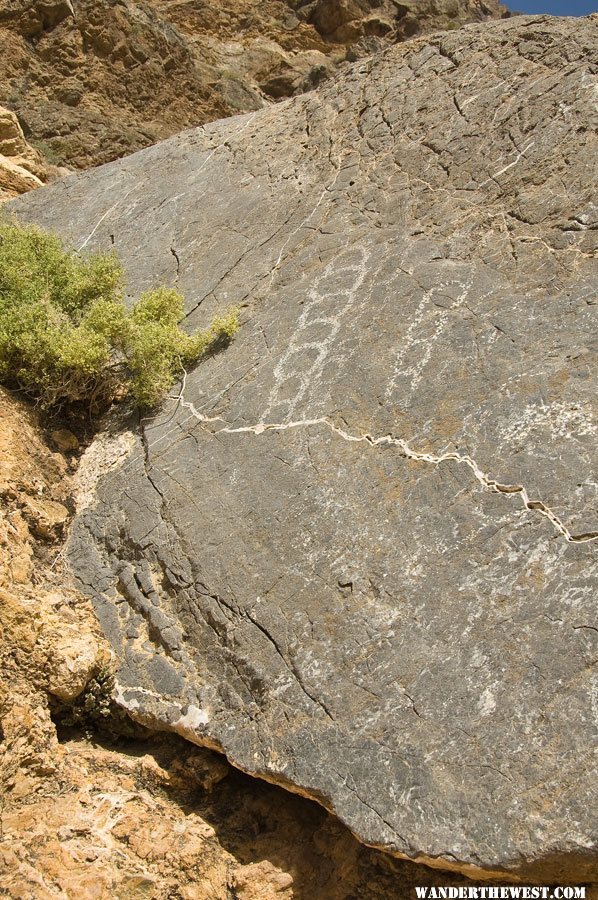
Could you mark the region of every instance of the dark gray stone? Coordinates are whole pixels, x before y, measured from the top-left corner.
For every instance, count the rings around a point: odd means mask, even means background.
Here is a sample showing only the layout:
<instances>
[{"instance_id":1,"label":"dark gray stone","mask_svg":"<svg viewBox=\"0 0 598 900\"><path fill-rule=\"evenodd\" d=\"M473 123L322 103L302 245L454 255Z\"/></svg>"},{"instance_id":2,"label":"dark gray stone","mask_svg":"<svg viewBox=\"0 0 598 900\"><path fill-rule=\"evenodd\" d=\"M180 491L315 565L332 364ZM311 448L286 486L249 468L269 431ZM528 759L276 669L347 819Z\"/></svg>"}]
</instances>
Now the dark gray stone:
<instances>
[{"instance_id":1,"label":"dark gray stone","mask_svg":"<svg viewBox=\"0 0 598 900\"><path fill-rule=\"evenodd\" d=\"M188 132L124 160L46 188L12 205L20 217L60 230L80 247L116 247L125 261L132 295L160 282L176 284L186 295L191 330L231 304L243 304L243 327L232 347L194 369L157 415L97 444L81 463L88 490L69 540L72 569L89 592L119 660L119 701L136 715L223 751L242 769L317 799L340 817L364 842L442 867L499 872L540 880L589 878L595 861L595 715L591 703L591 672L597 632L594 610L596 533L595 429L591 421L595 370L595 105L596 19L513 18L399 46L356 66L336 83L275 107Z\"/></svg>"}]
</instances>

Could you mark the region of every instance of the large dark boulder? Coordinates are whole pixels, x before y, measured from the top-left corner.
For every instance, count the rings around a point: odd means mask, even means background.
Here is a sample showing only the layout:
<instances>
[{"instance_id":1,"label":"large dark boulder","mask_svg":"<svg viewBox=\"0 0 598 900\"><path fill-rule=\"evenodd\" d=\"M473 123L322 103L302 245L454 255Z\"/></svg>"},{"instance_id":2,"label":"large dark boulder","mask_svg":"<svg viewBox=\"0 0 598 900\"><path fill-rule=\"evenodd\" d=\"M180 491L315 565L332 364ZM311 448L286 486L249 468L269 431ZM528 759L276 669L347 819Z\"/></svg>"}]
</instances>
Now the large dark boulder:
<instances>
[{"instance_id":1,"label":"large dark boulder","mask_svg":"<svg viewBox=\"0 0 598 900\"><path fill-rule=\"evenodd\" d=\"M595 109L596 21L519 17L400 45L355 67L344 79L274 108L193 130L116 163L36 192L12 205L19 216L60 230L79 247L117 249L124 257L132 294L164 280L186 293L190 330L232 304L243 304L243 328L231 348L196 367L157 414L97 440L81 464L81 506L69 542L74 575L90 594L119 661L118 698L133 715L225 752L235 766L316 799L337 814L364 842L441 867L509 873L527 879L584 879L594 864L596 814L591 670L597 634L591 564L596 554L595 430L590 415L595 393Z\"/></svg>"}]
</instances>

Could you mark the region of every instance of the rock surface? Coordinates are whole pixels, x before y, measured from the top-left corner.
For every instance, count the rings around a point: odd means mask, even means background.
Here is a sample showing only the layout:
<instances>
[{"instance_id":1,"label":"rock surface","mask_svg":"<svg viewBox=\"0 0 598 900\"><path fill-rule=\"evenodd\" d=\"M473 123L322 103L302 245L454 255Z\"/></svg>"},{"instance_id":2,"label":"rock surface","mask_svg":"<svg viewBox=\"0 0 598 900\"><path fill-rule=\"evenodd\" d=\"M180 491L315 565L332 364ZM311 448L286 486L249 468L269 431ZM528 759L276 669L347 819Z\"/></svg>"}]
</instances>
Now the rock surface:
<instances>
[{"instance_id":1,"label":"rock surface","mask_svg":"<svg viewBox=\"0 0 598 900\"><path fill-rule=\"evenodd\" d=\"M143 897L158 900L244 900L348 900L410 900L414 885L444 884L446 876L365 848L336 820L314 804L275 787L231 771L223 757L193 746L172 734L114 738L114 726L104 722L102 733L67 727L55 704L76 700L82 724L97 726L100 683L100 671L110 665L110 652L100 633L88 599L67 587L59 537L39 539L27 502L70 504L72 484L69 474L77 459L52 452L29 408L0 389L0 835L0 894L10 898L85 900Z\"/></svg>"},{"instance_id":2,"label":"rock surface","mask_svg":"<svg viewBox=\"0 0 598 900\"><path fill-rule=\"evenodd\" d=\"M595 105L596 21L523 17L415 40L359 64L337 82L278 106L190 132L127 159L37 192L12 204L19 216L62 231L80 247L114 247L122 254L134 293L166 279L187 295L189 329L230 304L244 303L244 327L231 348L191 372L160 413L104 438L100 453L81 464L85 489L70 540L70 564L89 593L119 661L118 701L143 722L156 722L202 744L223 749L235 766L309 796L336 813L362 841L440 867L544 880L589 879L595 865L594 738L590 677L596 633L591 580L596 551L595 432L590 416L595 366Z\"/></svg>"},{"instance_id":3,"label":"rock surface","mask_svg":"<svg viewBox=\"0 0 598 900\"><path fill-rule=\"evenodd\" d=\"M496 0L408 0L404 3L345 0L320 0L310 3L275 0L147 0L73 0L9 0L0 7L0 101L18 113L27 134L53 163L83 168L112 160L194 125L263 106L276 99L310 89L332 73L350 51L352 58L413 34L460 25L467 21L506 14L506 8Z\"/></svg>"}]
</instances>

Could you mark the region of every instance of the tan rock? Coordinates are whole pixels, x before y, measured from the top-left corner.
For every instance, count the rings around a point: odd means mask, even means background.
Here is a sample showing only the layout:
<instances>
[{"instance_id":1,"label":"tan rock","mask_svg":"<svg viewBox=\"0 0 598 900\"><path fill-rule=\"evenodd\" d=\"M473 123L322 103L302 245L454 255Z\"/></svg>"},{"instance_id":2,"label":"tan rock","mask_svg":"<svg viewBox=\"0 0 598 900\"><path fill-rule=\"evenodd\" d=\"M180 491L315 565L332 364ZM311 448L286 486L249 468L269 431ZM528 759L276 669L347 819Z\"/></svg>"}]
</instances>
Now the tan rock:
<instances>
[{"instance_id":1,"label":"tan rock","mask_svg":"<svg viewBox=\"0 0 598 900\"><path fill-rule=\"evenodd\" d=\"M24 584L31 578L32 572L32 566L31 557L24 553L14 557L11 561L9 569L12 580L16 583Z\"/></svg>"},{"instance_id":2,"label":"tan rock","mask_svg":"<svg viewBox=\"0 0 598 900\"><path fill-rule=\"evenodd\" d=\"M79 440L73 432L67 429L58 429L51 432L51 436L52 440L58 449L62 452L75 451L79 449L80 445Z\"/></svg>"},{"instance_id":3,"label":"tan rock","mask_svg":"<svg viewBox=\"0 0 598 900\"><path fill-rule=\"evenodd\" d=\"M27 143L17 117L13 112L0 105L0 200L17 196L42 185L48 176L47 166L41 154Z\"/></svg>"},{"instance_id":4,"label":"tan rock","mask_svg":"<svg viewBox=\"0 0 598 900\"><path fill-rule=\"evenodd\" d=\"M32 598L20 597L5 590L0 589L0 639L26 653L31 653L35 647L39 636L40 624L37 614L37 608Z\"/></svg>"},{"instance_id":5,"label":"tan rock","mask_svg":"<svg viewBox=\"0 0 598 900\"><path fill-rule=\"evenodd\" d=\"M182 760L176 759L171 768L171 780L173 784L182 787L191 784L199 785L203 790L210 791L229 774L230 768L224 757L220 757L199 748L193 748Z\"/></svg>"},{"instance_id":6,"label":"tan rock","mask_svg":"<svg viewBox=\"0 0 598 900\"><path fill-rule=\"evenodd\" d=\"M43 160L40 154L27 143L17 117L15 113L3 107L0 107L0 155L11 159L18 165L26 165L32 171L42 175L44 170Z\"/></svg>"},{"instance_id":7,"label":"tan rock","mask_svg":"<svg viewBox=\"0 0 598 900\"><path fill-rule=\"evenodd\" d=\"M49 692L64 701L70 701L80 695L92 676L108 663L110 658L103 646L93 633L83 632L77 626L66 626L57 633L51 644L51 651L48 655L47 675L48 679L47 686Z\"/></svg>"},{"instance_id":8,"label":"tan rock","mask_svg":"<svg viewBox=\"0 0 598 900\"><path fill-rule=\"evenodd\" d=\"M6 12L0 12L0 40L5 51L0 59L0 101L9 104L27 122L28 132L61 162L80 168L100 164L130 153L188 127L230 115L256 110L274 100L306 91L342 66L349 52L355 58L382 46L422 33L457 27L465 22L507 13L498 0L406 0L400 3L390 0L221 0L209 3L195 0L132 0L116 3L105 0L77 0L73 16L67 0L12 0ZM320 62L309 62L309 53L321 54Z\"/></svg>"},{"instance_id":9,"label":"tan rock","mask_svg":"<svg viewBox=\"0 0 598 900\"><path fill-rule=\"evenodd\" d=\"M38 537L47 538L59 535L69 516L69 510L62 504L53 500L39 500L34 497L28 496L23 499L23 513L32 529Z\"/></svg>"},{"instance_id":10,"label":"tan rock","mask_svg":"<svg viewBox=\"0 0 598 900\"><path fill-rule=\"evenodd\" d=\"M235 870L232 877L232 885L239 900L279 900L283 897L292 897L292 893L289 892L293 884L293 879L290 874L281 870L268 860L243 866Z\"/></svg>"},{"instance_id":11,"label":"tan rock","mask_svg":"<svg viewBox=\"0 0 598 900\"><path fill-rule=\"evenodd\" d=\"M10 197L19 195L42 185L43 181L22 165L7 157L0 154L0 190L7 195L7 199Z\"/></svg>"}]
</instances>

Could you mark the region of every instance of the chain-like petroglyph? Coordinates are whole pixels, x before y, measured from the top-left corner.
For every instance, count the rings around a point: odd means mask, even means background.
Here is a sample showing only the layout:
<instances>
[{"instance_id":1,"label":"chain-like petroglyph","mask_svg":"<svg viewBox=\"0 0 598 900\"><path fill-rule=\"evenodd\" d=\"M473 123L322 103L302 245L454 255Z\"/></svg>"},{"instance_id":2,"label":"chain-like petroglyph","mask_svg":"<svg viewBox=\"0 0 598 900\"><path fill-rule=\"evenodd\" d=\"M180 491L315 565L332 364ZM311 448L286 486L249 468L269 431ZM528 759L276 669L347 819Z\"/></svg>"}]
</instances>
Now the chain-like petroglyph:
<instances>
[{"instance_id":1,"label":"chain-like petroglyph","mask_svg":"<svg viewBox=\"0 0 598 900\"><path fill-rule=\"evenodd\" d=\"M264 416L270 416L273 410L280 408L286 417L291 416L309 389L313 389L320 379L331 348L336 338L344 318L348 316L359 295L360 290L369 273L370 250L361 247L350 250L330 261L310 285L304 305L288 347L274 367L274 384L267 401ZM322 314L321 308L329 297L334 299L336 308L333 313ZM306 360L313 356L312 363L306 366ZM310 329L315 335L310 338Z\"/></svg>"},{"instance_id":2,"label":"chain-like petroglyph","mask_svg":"<svg viewBox=\"0 0 598 900\"><path fill-rule=\"evenodd\" d=\"M405 339L401 344L396 354L393 370L385 391L385 399L389 401L400 377L409 378L409 389L412 394L420 383L425 369L432 356L436 343L441 336L449 320L449 313L454 312L466 304L472 284L470 279L465 285L455 282L461 289L451 306L437 316L432 335L421 337L415 336L429 309L435 295L441 294L447 289L447 284L442 282L424 293L406 332ZM408 352L416 347L418 351L417 361L410 366L405 366L405 357Z\"/></svg>"}]
</instances>

